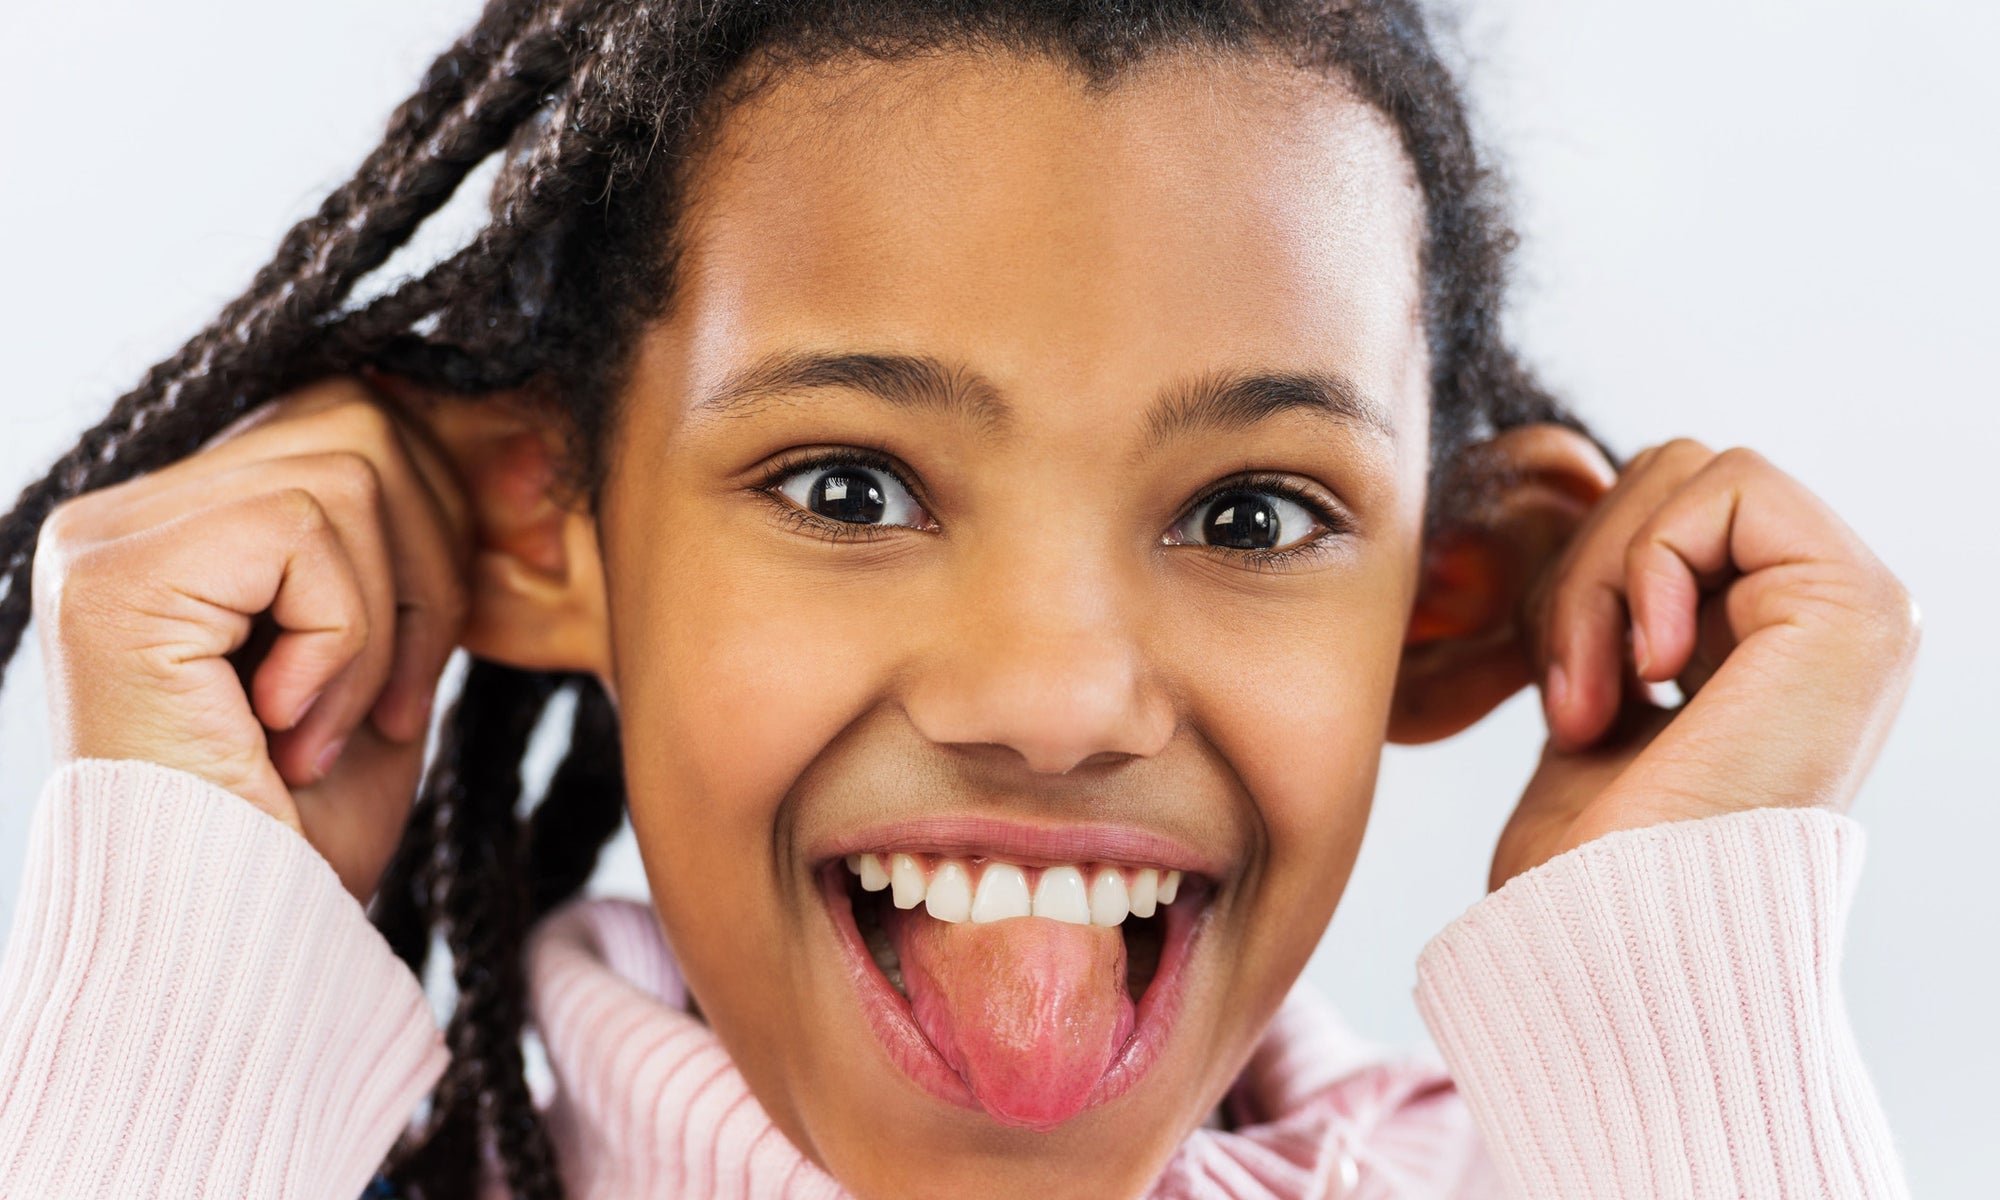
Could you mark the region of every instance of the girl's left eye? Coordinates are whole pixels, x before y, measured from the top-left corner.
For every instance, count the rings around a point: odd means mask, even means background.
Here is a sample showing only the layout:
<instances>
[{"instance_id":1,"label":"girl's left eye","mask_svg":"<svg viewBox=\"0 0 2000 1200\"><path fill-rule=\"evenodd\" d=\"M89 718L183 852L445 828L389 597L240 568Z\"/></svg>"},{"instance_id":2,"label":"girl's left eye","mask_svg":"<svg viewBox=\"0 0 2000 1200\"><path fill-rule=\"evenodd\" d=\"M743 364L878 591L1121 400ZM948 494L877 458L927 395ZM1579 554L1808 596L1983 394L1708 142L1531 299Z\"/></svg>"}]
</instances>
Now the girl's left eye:
<instances>
[{"instance_id":1,"label":"girl's left eye","mask_svg":"<svg viewBox=\"0 0 2000 1200\"><path fill-rule=\"evenodd\" d=\"M1188 541L1218 548L1245 551L1258 558L1279 558L1310 541L1318 530L1340 530L1340 523L1326 515L1317 501L1283 483L1234 483L1196 503L1163 539L1168 545Z\"/></svg>"},{"instance_id":2,"label":"girl's left eye","mask_svg":"<svg viewBox=\"0 0 2000 1200\"><path fill-rule=\"evenodd\" d=\"M901 479L885 465L867 464L842 457L781 468L770 490L785 497L806 513L825 521L849 525L903 525L924 529L929 519Z\"/></svg>"}]
</instances>

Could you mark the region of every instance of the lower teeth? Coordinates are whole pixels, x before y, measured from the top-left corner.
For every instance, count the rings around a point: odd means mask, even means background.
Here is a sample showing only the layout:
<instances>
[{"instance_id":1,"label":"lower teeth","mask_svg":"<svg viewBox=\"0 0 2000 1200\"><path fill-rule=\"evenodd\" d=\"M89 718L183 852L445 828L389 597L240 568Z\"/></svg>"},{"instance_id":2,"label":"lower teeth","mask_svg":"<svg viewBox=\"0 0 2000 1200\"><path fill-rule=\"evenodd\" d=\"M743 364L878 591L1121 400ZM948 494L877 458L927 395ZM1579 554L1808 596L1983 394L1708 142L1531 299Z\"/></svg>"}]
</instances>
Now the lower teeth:
<instances>
[{"instance_id":1,"label":"lower teeth","mask_svg":"<svg viewBox=\"0 0 2000 1200\"><path fill-rule=\"evenodd\" d=\"M857 921L874 962L897 992L907 998L899 958L877 914L869 913L866 919ZM857 907L857 918L861 917L861 911Z\"/></svg>"}]
</instances>

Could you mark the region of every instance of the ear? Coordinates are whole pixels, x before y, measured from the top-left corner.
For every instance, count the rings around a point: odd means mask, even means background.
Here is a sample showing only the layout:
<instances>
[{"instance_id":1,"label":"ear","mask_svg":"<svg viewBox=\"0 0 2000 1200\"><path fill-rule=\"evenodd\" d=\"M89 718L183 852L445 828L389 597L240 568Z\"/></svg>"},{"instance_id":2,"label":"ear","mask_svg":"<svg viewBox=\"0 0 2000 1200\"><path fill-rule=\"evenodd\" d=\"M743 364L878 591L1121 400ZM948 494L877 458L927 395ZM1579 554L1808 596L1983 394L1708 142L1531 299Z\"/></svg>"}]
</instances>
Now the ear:
<instances>
[{"instance_id":1,"label":"ear","mask_svg":"<svg viewBox=\"0 0 2000 1200\"><path fill-rule=\"evenodd\" d=\"M562 431L551 426L546 407L531 404L520 393L491 393L468 399L430 393L389 377L370 380L391 396L453 473L470 509L473 548L469 575L470 609L460 645L479 657L525 669L590 672L611 688L606 592L595 522L584 497L566 495L559 467L565 448Z\"/></svg>"},{"instance_id":2,"label":"ear","mask_svg":"<svg viewBox=\"0 0 2000 1200\"><path fill-rule=\"evenodd\" d=\"M1426 541L1388 728L1389 741L1410 744L1435 741L1467 728L1535 678L1527 640L1530 595L1591 510L1616 482L1616 469L1589 438L1557 423L1539 423L1510 429L1466 451L1462 511L1453 513L1441 532Z\"/></svg>"}]
</instances>

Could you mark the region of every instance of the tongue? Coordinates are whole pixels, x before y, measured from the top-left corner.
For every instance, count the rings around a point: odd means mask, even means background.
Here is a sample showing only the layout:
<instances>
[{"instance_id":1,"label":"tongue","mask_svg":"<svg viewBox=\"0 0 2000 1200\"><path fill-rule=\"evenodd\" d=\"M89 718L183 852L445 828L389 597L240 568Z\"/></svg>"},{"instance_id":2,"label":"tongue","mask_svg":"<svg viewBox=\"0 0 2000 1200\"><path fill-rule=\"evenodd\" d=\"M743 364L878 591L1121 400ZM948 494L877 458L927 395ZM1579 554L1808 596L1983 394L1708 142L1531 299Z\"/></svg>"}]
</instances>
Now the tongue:
<instances>
[{"instance_id":1,"label":"tongue","mask_svg":"<svg viewBox=\"0 0 2000 1200\"><path fill-rule=\"evenodd\" d=\"M985 924L940 922L920 910L888 910L886 926L897 952L915 1021L989 1114L1004 1123L1038 1129L1051 1129L1080 1111L1134 1028L1134 1008L1126 990L1126 950L1119 928L1070 924L1047 918L1016 918Z\"/></svg>"}]
</instances>

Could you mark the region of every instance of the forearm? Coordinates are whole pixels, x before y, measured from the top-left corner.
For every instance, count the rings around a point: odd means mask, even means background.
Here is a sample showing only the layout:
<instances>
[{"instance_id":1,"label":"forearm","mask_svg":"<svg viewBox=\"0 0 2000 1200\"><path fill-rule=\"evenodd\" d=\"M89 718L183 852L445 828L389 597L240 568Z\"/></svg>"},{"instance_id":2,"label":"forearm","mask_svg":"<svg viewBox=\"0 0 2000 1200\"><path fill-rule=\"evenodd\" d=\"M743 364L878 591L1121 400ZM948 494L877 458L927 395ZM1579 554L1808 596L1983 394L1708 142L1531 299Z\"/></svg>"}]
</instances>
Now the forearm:
<instances>
[{"instance_id":1,"label":"forearm","mask_svg":"<svg viewBox=\"0 0 2000 1200\"><path fill-rule=\"evenodd\" d=\"M1817 810L1759 809L1614 834L1559 856L1486 897L1429 943L1419 960L1418 1004L1512 1194L1524 1197L1812 1196L1875 1199L1908 1196L1890 1132L1847 1022L1839 978L1845 918L1862 859L1862 828L1848 818Z\"/></svg>"},{"instance_id":2,"label":"forearm","mask_svg":"<svg viewBox=\"0 0 2000 1200\"><path fill-rule=\"evenodd\" d=\"M57 771L42 793L0 987L0 1195L336 1197L353 1200L444 1067L445 1051L416 979L393 955L323 859L299 835L235 796L192 775L147 763L84 760Z\"/></svg>"}]
</instances>

